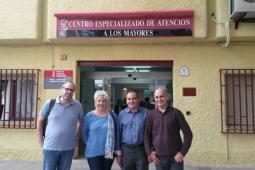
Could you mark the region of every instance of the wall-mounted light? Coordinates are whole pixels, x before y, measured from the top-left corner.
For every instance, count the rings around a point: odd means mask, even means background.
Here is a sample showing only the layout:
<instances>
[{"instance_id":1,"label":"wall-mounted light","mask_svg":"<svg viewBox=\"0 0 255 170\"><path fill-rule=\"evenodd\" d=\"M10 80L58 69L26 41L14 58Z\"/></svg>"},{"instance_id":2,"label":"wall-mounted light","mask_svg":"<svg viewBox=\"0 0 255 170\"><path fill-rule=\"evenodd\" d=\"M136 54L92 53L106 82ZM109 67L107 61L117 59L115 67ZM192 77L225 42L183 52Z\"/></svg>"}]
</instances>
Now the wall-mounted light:
<instances>
[{"instance_id":1,"label":"wall-mounted light","mask_svg":"<svg viewBox=\"0 0 255 170\"><path fill-rule=\"evenodd\" d=\"M150 72L150 70L151 66L125 66L127 67L123 67L125 68L125 72Z\"/></svg>"},{"instance_id":2,"label":"wall-mounted light","mask_svg":"<svg viewBox=\"0 0 255 170\"><path fill-rule=\"evenodd\" d=\"M140 72L150 72L150 70L146 69L141 70L143 69L137 71Z\"/></svg>"}]
</instances>

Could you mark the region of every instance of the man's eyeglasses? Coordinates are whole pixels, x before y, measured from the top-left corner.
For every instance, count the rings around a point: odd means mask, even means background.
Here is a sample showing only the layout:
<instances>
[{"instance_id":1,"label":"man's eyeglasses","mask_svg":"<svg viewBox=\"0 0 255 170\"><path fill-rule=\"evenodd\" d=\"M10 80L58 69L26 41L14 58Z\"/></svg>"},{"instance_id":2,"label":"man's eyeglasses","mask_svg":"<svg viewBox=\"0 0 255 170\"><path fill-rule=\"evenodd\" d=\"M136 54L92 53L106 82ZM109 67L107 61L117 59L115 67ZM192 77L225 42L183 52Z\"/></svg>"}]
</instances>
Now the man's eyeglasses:
<instances>
[{"instance_id":1,"label":"man's eyeglasses","mask_svg":"<svg viewBox=\"0 0 255 170\"><path fill-rule=\"evenodd\" d=\"M71 88L62 87L67 91L74 92L74 89L69 89Z\"/></svg>"}]
</instances>

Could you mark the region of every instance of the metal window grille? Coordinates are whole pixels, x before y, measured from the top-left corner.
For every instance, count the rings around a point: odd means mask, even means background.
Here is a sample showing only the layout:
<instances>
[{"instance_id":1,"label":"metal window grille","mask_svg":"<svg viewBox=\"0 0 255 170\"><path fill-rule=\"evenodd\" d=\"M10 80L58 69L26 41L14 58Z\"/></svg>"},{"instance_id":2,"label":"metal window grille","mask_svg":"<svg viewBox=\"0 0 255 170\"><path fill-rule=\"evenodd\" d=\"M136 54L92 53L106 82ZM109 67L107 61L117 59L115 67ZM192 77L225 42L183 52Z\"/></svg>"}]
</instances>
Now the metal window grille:
<instances>
[{"instance_id":1,"label":"metal window grille","mask_svg":"<svg viewBox=\"0 0 255 170\"><path fill-rule=\"evenodd\" d=\"M255 134L255 69L221 69L220 72L221 108L221 127L222 133L248 134Z\"/></svg>"},{"instance_id":2,"label":"metal window grille","mask_svg":"<svg viewBox=\"0 0 255 170\"><path fill-rule=\"evenodd\" d=\"M0 96L1 100L0 115L0 128L25 128L27 129L36 128L37 110L38 87L39 73L39 69L0 69L0 89L1 91Z\"/></svg>"}]
</instances>

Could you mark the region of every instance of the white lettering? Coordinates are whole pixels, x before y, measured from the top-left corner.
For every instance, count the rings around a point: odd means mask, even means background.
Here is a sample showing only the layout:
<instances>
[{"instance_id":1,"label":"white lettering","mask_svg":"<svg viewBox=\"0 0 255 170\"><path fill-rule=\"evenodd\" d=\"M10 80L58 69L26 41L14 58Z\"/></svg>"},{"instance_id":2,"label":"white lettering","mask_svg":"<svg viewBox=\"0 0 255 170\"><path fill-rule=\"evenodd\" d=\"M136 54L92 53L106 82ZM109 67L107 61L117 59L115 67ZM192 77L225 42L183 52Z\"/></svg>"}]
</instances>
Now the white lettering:
<instances>
[{"instance_id":1,"label":"white lettering","mask_svg":"<svg viewBox=\"0 0 255 170\"><path fill-rule=\"evenodd\" d=\"M148 27L153 26L155 26L155 20L148 20L147 19L146 24Z\"/></svg>"},{"instance_id":2,"label":"white lettering","mask_svg":"<svg viewBox=\"0 0 255 170\"><path fill-rule=\"evenodd\" d=\"M107 31L104 31L104 36L108 37L106 36L108 36Z\"/></svg>"},{"instance_id":3,"label":"white lettering","mask_svg":"<svg viewBox=\"0 0 255 170\"><path fill-rule=\"evenodd\" d=\"M121 31L119 30L112 30L114 31L110 30L110 36L113 37L121 36Z\"/></svg>"},{"instance_id":4,"label":"white lettering","mask_svg":"<svg viewBox=\"0 0 255 170\"><path fill-rule=\"evenodd\" d=\"M95 27L103 27L101 28L108 27L116 27L114 28L119 27L140 27L145 25L145 22L142 20L121 20L117 21L113 20L98 20L100 21L95 21Z\"/></svg>"},{"instance_id":5,"label":"white lettering","mask_svg":"<svg viewBox=\"0 0 255 170\"><path fill-rule=\"evenodd\" d=\"M104 36L109 37L115 37L122 36L121 31L122 30L108 30L104 31Z\"/></svg>"},{"instance_id":6,"label":"white lettering","mask_svg":"<svg viewBox=\"0 0 255 170\"><path fill-rule=\"evenodd\" d=\"M153 36L153 30L124 30L124 36L132 36L130 37L135 36L133 37L137 36L142 37Z\"/></svg>"},{"instance_id":7,"label":"white lettering","mask_svg":"<svg viewBox=\"0 0 255 170\"><path fill-rule=\"evenodd\" d=\"M82 20L83 21L76 20L72 20L68 22L68 27L71 28L80 28L93 27L93 22L92 21L88 21L84 20L86 21Z\"/></svg>"},{"instance_id":8,"label":"white lettering","mask_svg":"<svg viewBox=\"0 0 255 170\"><path fill-rule=\"evenodd\" d=\"M171 19L167 20L163 19L162 20L158 20L157 25L160 26L164 27L171 26L169 27L174 26L190 26L191 24L191 23L190 19Z\"/></svg>"}]
</instances>

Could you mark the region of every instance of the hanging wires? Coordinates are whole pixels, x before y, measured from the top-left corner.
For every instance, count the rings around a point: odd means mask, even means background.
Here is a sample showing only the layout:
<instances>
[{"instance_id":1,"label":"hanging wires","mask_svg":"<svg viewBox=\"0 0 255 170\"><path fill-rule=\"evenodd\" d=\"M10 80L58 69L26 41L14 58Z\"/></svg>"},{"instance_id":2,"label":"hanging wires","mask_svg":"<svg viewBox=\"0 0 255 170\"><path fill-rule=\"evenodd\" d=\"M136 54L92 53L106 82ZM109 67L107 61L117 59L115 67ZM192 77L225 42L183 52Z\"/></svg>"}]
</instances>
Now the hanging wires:
<instances>
[{"instance_id":1,"label":"hanging wires","mask_svg":"<svg viewBox=\"0 0 255 170\"><path fill-rule=\"evenodd\" d=\"M52 44L51 47L51 55L52 61L51 66L53 71L55 68L55 63L54 52L54 48Z\"/></svg>"},{"instance_id":2,"label":"hanging wires","mask_svg":"<svg viewBox=\"0 0 255 170\"><path fill-rule=\"evenodd\" d=\"M224 47L228 47L230 43L230 19L229 19L225 22L219 21L215 18L215 14L213 13L212 12L211 17L212 21L218 24L220 24L224 25L225 33L226 37L226 41L225 42L222 46Z\"/></svg>"}]
</instances>

